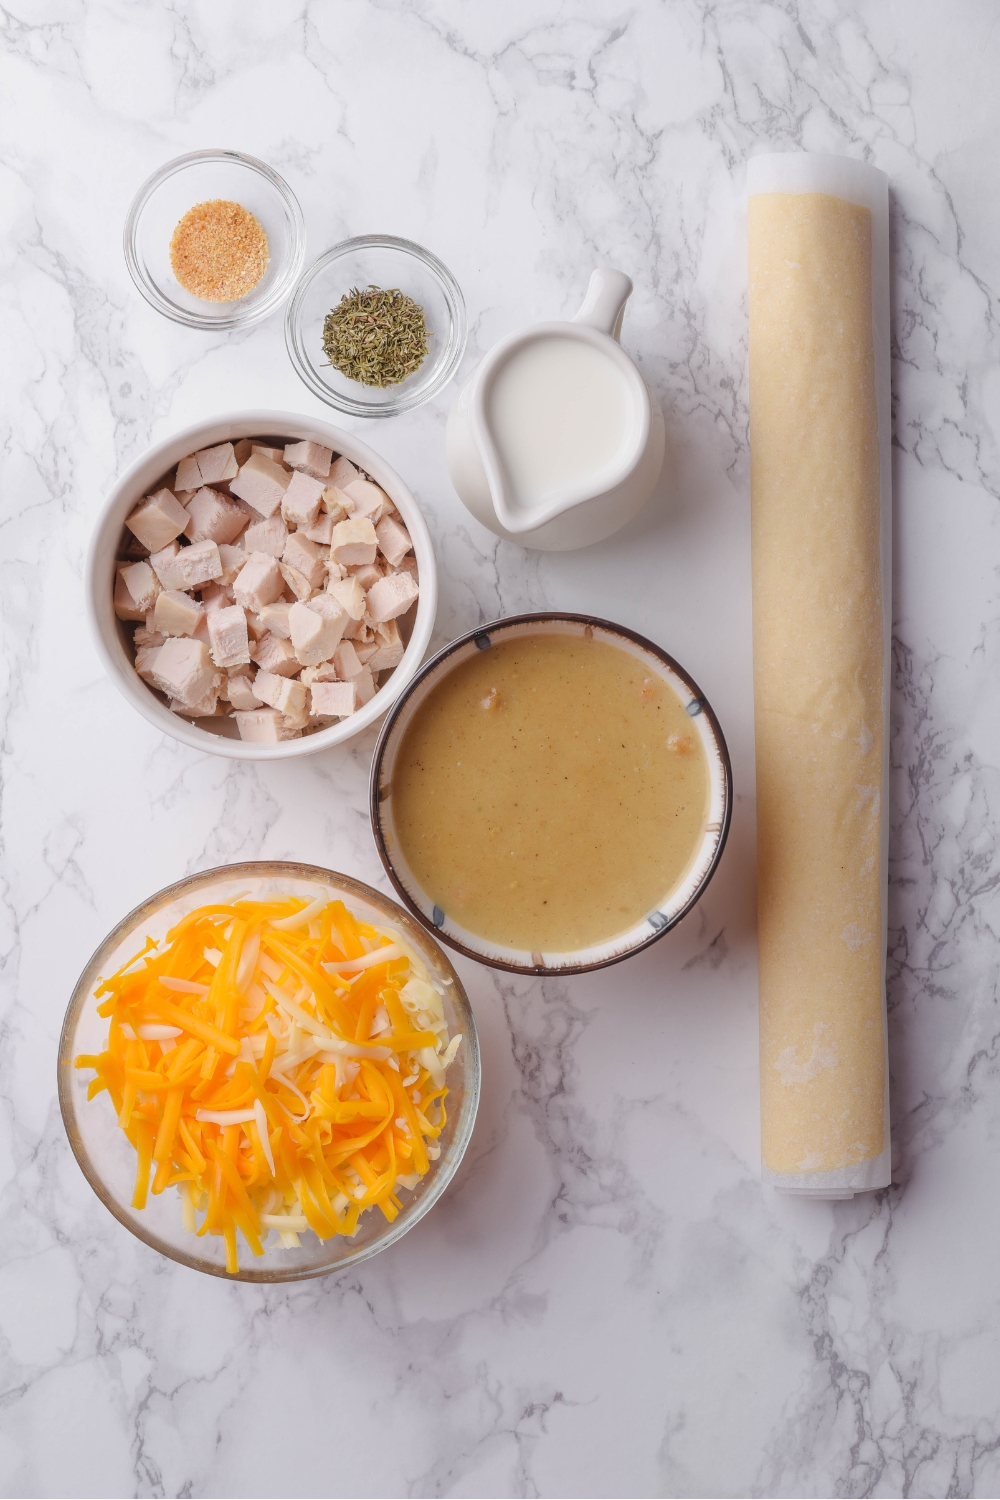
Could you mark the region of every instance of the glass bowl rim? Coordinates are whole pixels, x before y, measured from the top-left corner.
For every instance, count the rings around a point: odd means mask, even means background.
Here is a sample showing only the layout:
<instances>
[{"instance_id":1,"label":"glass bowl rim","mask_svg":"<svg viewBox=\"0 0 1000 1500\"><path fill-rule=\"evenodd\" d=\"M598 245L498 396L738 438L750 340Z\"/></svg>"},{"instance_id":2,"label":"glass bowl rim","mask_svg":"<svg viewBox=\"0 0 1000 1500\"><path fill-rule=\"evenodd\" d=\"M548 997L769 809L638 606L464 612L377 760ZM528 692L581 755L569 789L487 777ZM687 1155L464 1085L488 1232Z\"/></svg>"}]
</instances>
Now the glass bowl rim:
<instances>
[{"instance_id":1,"label":"glass bowl rim","mask_svg":"<svg viewBox=\"0 0 1000 1500\"><path fill-rule=\"evenodd\" d=\"M348 415L379 419L416 409L439 394L453 378L464 356L468 335L466 306L462 291L453 273L434 253L412 240L392 235L368 234L341 241L317 257L301 274L286 308L285 321L286 350L297 374L310 391L326 404ZM305 354L301 340L300 315L305 296L317 276L335 261L349 254L373 248L392 250L420 261L432 274L440 286L451 317L451 353L444 352L438 370L424 388L378 404L333 391L315 376L313 364Z\"/></svg>"},{"instance_id":2,"label":"glass bowl rim","mask_svg":"<svg viewBox=\"0 0 1000 1500\"><path fill-rule=\"evenodd\" d=\"M296 1267L259 1270L243 1263L235 1274L228 1273L223 1264L213 1264L164 1241L154 1231L126 1217L79 1136L76 1105L72 1093L73 1064L72 1047L77 1023L86 1002L92 998L99 965L112 949L173 897L219 878L259 877L276 878L284 871L297 880L315 878L318 884L332 885L374 906L387 905L406 930L417 929L420 939L441 949L437 939L396 901L356 878L323 867L290 860L259 860L219 866L184 877L155 892L124 916L99 943L76 980L63 1020L57 1050L57 1094L63 1126L77 1164L94 1193L113 1216L133 1236L175 1263L226 1280L268 1285L308 1280L354 1268L398 1242L432 1209L455 1177L472 1137L481 1093L481 1052L474 1014L464 984L444 950L437 957L451 979L462 1020L466 1096L446 1166L436 1174L405 1223L387 1224L386 1233L336 1262L307 1269Z\"/></svg>"},{"instance_id":3,"label":"glass bowl rim","mask_svg":"<svg viewBox=\"0 0 1000 1500\"><path fill-rule=\"evenodd\" d=\"M369 810L373 837L381 863L400 900L410 914L437 939L465 957L497 970L533 976L561 977L597 971L621 963L652 946L684 919L699 901L715 875L725 849L731 825L734 791L731 754L714 708L689 672L666 650L637 631L595 615L559 610L526 611L486 622L456 637L426 662L409 681L389 709L379 734L372 759L369 786ZM395 870L382 828L380 813L382 762L395 726L413 694L449 657L479 637L500 633L509 628L543 622L568 623L594 627L609 634L623 636L661 661L691 689L701 706L700 711L710 725L723 775L724 805L722 820L710 862L689 898L668 922L651 930L650 934L622 951L588 962L538 966L513 962L472 947L443 930L430 926Z\"/></svg>"},{"instance_id":4,"label":"glass bowl rim","mask_svg":"<svg viewBox=\"0 0 1000 1500\"><path fill-rule=\"evenodd\" d=\"M251 326L269 316L287 299L300 273L305 253L305 223L300 203L287 182L268 164L253 156L227 148L204 148L169 160L142 183L130 205L123 229L123 246L126 263L134 284L148 303L166 317L185 326L207 330L226 330ZM164 297L155 283L145 275L139 260L136 244L137 229L142 213L156 190L171 177L192 165L213 162L237 163L263 177L279 195L288 211L292 226L292 241L287 262L268 296L259 303L220 317L211 317L176 306Z\"/></svg>"}]
</instances>

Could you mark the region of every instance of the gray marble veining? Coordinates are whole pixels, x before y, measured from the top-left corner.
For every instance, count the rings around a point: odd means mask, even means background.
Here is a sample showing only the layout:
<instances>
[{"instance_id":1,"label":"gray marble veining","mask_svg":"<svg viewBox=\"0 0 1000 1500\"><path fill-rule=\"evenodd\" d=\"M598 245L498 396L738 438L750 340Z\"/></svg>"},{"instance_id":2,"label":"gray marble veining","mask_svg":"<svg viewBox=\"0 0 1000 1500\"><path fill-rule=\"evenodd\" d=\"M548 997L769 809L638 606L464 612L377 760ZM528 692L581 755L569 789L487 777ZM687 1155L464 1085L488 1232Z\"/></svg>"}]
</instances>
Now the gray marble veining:
<instances>
[{"instance_id":1,"label":"gray marble veining","mask_svg":"<svg viewBox=\"0 0 1000 1500\"><path fill-rule=\"evenodd\" d=\"M996 193L1000 20L994 0L636 1L615 11L592 0L363 0L251 3L12 0L0 16L2 796L0 1084L0 1492L11 1495L979 1495L1000 1488L1000 1301L997 1289L1000 1020L997 989L1000 771L1000 200ZM216 411L261 404L320 414L286 361L280 316L245 334L211 336L168 325L135 294L121 256L121 225L135 187L167 158L202 145L233 145L274 163L301 196L313 255L348 234L385 230L427 243L455 271L470 304L469 370L494 339L525 321L572 312L596 263L621 265L636 281L623 335L663 402L671 449L660 492L626 532L591 552L541 557L496 541L461 510L444 473L443 427L451 397L367 432L425 506L443 576L437 642L501 613L541 606L593 609L658 639L690 669L719 711L733 754L738 802L727 856L706 898L682 927L627 965L570 981L520 981L463 965L482 1033L485 1095L472 1148L447 1198L400 1245L355 1273L276 1291L224 1284L163 1262L120 1229L90 1192L67 1149L54 1096L54 1043L76 973L107 928L142 897L191 869L258 855L304 858L383 883L366 822L366 775L374 737L304 762L247 768L196 755L160 738L121 699L98 665L83 623L80 572L91 521L116 473L153 439ZM841 1205L779 1200L758 1186L743 163L755 149L839 150L874 161L892 178L895 444L895 648L889 993L895 1154L893 1189Z\"/></svg>"}]
</instances>

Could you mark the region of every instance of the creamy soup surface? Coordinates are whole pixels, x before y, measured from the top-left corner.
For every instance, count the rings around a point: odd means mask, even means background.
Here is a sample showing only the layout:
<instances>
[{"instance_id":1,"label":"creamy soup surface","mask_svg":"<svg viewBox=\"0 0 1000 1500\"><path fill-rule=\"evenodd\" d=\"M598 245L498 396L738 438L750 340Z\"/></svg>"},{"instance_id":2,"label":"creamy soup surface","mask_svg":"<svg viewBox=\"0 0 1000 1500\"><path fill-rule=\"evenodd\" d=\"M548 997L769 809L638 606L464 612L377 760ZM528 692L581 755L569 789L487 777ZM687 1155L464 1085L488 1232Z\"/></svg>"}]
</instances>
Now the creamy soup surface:
<instances>
[{"instance_id":1,"label":"creamy soup surface","mask_svg":"<svg viewBox=\"0 0 1000 1500\"><path fill-rule=\"evenodd\" d=\"M562 952L590 946L623 932L655 911L689 868L705 827L709 802L708 762L700 737L673 689L642 662L614 645L573 635L542 634L498 643L461 664L422 702L404 736L394 768L392 790L395 828L403 853L422 889L452 918L470 931L498 944L535 951Z\"/></svg>"}]
</instances>

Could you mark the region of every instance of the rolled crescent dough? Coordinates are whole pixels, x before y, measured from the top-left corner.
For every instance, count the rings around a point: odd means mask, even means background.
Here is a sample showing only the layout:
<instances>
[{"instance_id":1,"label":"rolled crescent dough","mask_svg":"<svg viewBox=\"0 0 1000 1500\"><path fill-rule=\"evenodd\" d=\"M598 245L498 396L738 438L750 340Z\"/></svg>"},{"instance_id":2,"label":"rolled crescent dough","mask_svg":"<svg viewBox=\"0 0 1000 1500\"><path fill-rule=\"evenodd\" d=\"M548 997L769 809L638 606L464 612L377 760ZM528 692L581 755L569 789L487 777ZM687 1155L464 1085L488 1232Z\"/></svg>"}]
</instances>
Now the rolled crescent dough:
<instances>
[{"instance_id":1,"label":"rolled crescent dough","mask_svg":"<svg viewBox=\"0 0 1000 1500\"><path fill-rule=\"evenodd\" d=\"M883 467L877 394L876 321L873 317L873 221L871 208L829 191L751 191L748 201L753 612L758 844L762 1147L765 1175L785 1187L840 1196L888 1181L884 965L885 931L886 592L883 586Z\"/></svg>"}]
</instances>

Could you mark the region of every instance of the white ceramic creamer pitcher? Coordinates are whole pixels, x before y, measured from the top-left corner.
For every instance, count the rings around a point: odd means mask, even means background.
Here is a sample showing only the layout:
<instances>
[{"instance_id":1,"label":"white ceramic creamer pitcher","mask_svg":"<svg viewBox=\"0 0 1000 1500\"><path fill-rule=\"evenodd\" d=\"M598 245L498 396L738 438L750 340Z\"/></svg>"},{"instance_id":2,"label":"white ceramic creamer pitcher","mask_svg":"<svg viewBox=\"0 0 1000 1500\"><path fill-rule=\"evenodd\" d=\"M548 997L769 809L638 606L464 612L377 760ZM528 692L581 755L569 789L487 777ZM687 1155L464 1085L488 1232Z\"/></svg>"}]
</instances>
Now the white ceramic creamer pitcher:
<instances>
[{"instance_id":1,"label":"white ceramic creamer pitcher","mask_svg":"<svg viewBox=\"0 0 1000 1500\"><path fill-rule=\"evenodd\" d=\"M509 335L496 344L461 391L449 417L446 439L448 471L460 498L473 515L496 534L530 548L559 551L583 547L605 539L626 524L647 501L659 477L664 455L664 419L640 372L618 342L625 304L634 286L630 279L618 270L595 269L583 304L573 320L540 323Z\"/></svg>"}]
</instances>

